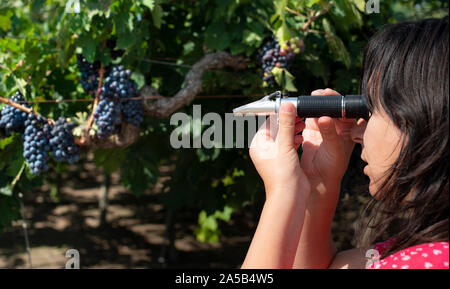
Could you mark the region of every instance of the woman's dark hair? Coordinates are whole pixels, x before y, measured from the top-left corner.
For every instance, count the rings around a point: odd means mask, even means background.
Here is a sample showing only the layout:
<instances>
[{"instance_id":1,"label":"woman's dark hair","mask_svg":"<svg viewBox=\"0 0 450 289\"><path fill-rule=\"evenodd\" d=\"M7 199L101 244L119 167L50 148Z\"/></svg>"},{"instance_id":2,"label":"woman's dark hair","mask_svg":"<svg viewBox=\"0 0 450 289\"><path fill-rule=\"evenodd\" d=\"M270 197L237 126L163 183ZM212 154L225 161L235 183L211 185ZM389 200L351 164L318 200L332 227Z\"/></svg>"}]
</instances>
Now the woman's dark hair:
<instances>
[{"instance_id":1,"label":"woman's dark hair","mask_svg":"<svg viewBox=\"0 0 450 289\"><path fill-rule=\"evenodd\" d=\"M365 208L359 230L359 246L365 247L382 239L397 220L402 220L402 225L395 234L389 236L394 241L383 254L382 258L408 247L428 242L449 241L449 157L448 148L449 126L449 25L447 16L441 19L429 19L399 23L387 26L371 38L364 51L363 74L359 92L365 95L370 111L378 111L381 106L392 121L400 130L403 136L400 142L401 150L399 157L387 172L384 180L375 193L378 200L372 199Z\"/></svg>"}]
</instances>

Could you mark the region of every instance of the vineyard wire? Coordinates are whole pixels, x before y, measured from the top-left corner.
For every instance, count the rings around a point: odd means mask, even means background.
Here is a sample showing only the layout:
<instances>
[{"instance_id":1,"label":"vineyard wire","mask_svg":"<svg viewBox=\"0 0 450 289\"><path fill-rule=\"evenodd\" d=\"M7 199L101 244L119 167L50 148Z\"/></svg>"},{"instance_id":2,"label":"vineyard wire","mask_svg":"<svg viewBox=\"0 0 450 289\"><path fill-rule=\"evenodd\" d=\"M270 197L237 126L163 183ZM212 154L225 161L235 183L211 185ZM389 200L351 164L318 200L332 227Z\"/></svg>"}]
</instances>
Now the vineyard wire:
<instances>
[{"instance_id":1,"label":"vineyard wire","mask_svg":"<svg viewBox=\"0 0 450 289\"><path fill-rule=\"evenodd\" d=\"M95 99L56 99L52 100L26 100L14 102L19 104L42 103L59 103L82 102L93 102ZM202 95L192 96L193 98L204 99L227 98L238 98L257 97L261 97L266 95L261 93L261 94L238 95ZM123 101L136 100L158 99L165 98L171 98L157 95L153 95L155 96L150 96L134 97L123 99Z\"/></svg>"}]
</instances>

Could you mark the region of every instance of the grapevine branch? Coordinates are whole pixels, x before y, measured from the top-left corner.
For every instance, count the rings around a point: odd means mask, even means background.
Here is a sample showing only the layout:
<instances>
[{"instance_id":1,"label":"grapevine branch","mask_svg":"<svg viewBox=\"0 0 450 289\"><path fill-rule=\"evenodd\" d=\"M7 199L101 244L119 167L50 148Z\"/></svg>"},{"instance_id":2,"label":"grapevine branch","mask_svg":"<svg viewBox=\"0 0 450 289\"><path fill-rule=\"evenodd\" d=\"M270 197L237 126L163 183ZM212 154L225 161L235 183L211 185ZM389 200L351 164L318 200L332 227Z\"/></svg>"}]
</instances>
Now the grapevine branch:
<instances>
[{"instance_id":1,"label":"grapevine branch","mask_svg":"<svg viewBox=\"0 0 450 289\"><path fill-rule=\"evenodd\" d=\"M94 147L107 149L120 148L124 148L129 146L136 142L140 135L139 128L131 124L126 123L122 121L121 127L119 132L105 139L101 139L97 138L91 140L90 145Z\"/></svg>"},{"instance_id":2,"label":"grapevine branch","mask_svg":"<svg viewBox=\"0 0 450 289\"><path fill-rule=\"evenodd\" d=\"M289 12L298 16L306 17L304 15L299 12L289 8L290 7L285 7L285 10Z\"/></svg>"},{"instance_id":3,"label":"grapevine branch","mask_svg":"<svg viewBox=\"0 0 450 289\"><path fill-rule=\"evenodd\" d=\"M91 139L89 135L89 133L92 127L94 120L94 113L97 107L99 101L99 97L101 92L101 88L103 84L104 73L105 71L104 66L102 63L99 72L99 81L93 105L92 111L88 119L87 120L83 130L82 135L81 137L76 139L76 143L81 146L87 146L91 144Z\"/></svg>"},{"instance_id":4,"label":"grapevine branch","mask_svg":"<svg viewBox=\"0 0 450 289\"><path fill-rule=\"evenodd\" d=\"M20 110L24 112L28 113L28 114L33 112L33 110L32 108L28 108L24 106L19 104L19 103L14 102L7 98L1 97L0 98L0 102L4 103Z\"/></svg>"},{"instance_id":5,"label":"grapevine branch","mask_svg":"<svg viewBox=\"0 0 450 289\"><path fill-rule=\"evenodd\" d=\"M307 31L309 27L316 19L325 14L328 12L329 8L328 7L321 10L315 15L311 16L302 28L302 31Z\"/></svg>"},{"instance_id":6,"label":"grapevine branch","mask_svg":"<svg viewBox=\"0 0 450 289\"><path fill-rule=\"evenodd\" d=\"M140 92L141 96L160 96L160 99L146 99L144 102L144 107L147 115L164 118L169 116L177 110L193 101L197 95L201 92L203 75L206 71L211 70L220 69L224 67L229 67L239 71L247 67L245 58L239 56L235 56L223 51L216 52L206 55L196 63L192 67L185 77L183 88L172 97L164 97L154 88L147 85L142 88Z\"/></svg>"},{"instance_id":7,"label":"grapevine branch","mask_svg":"<svg viewBox=\"0 0 450 289\"><path fill-rule=\"evenodd\" d=\"M102 91L101 90L103 83L104 74L105 70L102 62L99 72L99 81L93 105L92 111L87 121L84 129L81 138L76 140L79 145L89 145L90 141L89 132L93 124L94 120L94 114L98 104L100 95ZM107 42L106 38L102 43L101 52L105 49Z\"/></svg>"},{"instance_id":8,"label":"grapevine branch","mask_svg":"<svg viewBox=\"0 0 450 289\"><path fill-rule=\"evenodd\" d=\"M329 9L329 7L326 7L321 10L316 14L309 17L307 21L303 26L301 29L304 32L312 32L312 30L308 30L309 26L318 18L323 15L327 13ZM297 11L294 10L289 8L290 7L285 7L285 10L289 12L298 16L306 17L306 16Z\"/></svg>"},{"instance_id":9,"label":"grapevine branch","mask_svg":"<svg viewBox=\"0 0 450 289\"><path fill-rule=\"evenodd\" d=\"M88 120L87 126L87 130L90 130L92 126L94 119L94 113L99 101L99 97L101 92L101 88L103 84L104 72L104 67L102 63L99 72L99 81L98 86L95 97L93 107L92 112Z\"/></svg>"}]
</instances>

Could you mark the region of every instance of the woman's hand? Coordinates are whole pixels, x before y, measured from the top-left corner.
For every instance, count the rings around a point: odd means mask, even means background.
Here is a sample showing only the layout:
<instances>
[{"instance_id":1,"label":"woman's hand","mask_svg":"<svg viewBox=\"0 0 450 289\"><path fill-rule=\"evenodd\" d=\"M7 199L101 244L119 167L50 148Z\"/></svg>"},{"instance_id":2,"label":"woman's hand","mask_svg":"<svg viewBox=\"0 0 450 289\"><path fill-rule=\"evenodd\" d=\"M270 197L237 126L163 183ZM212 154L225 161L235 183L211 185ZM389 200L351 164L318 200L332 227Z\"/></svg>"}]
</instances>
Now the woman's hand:
<instances>
[{"instance_id":1,"label":"woman's hand","mask_svg":"<svg viewBox=\"0 0 450 289\"><path fill-rule=\"evenodd\" d=\"M328 191L333 190L334 187L339 186L347 168L350 157L354 147L354 143L351 137L351 130L356 124L356 120L352 119L334 119L325 116L318 118L306 118L306 127L303 132L303 151L301 159L301 165L312 186L313 191L321 188ZM324 90L316 90L310 95L339 95L339 93L329 88Z\"/></svg>"},{"instance_id":2,"label":"woman's hand","mask_svg":"<svg viewBox=\"0 0 450 289\"><path fill-rule=\"evenodd\" d=\"M296 136L305 126L303 120L296 118L296 109L292 103L284 103L280 109L278 130L277 127L276 116L268 119L259 130L252 141L250 152L250 156L266 187L266 201L263 208L258 225L245 259L242 268L265 269L272 268L292 268L295 259L305 217L305 213L310 193L310 186L308 180L301 167L297 151L303 140L301 136Z\"/></svg>"},{"instance_id":3,"label":"woman's hand","mask_svg":"<svg viewBox=\"0 0 450 289\"><path fill-rule=\"evenodd\" d=\"M354 145L351 135L351 129L356 125L356 121L352 119L333 119L329 117L306 118L306 127L303 131L302 157L300 163L309 181L311 189L303 227L294 262L294 268L327 268L336 253L336 249L331 234L331 227L340 192L340 184L347 167ZM335 91L330 89L313 91L312 95L340 95Z\"/></svg>"},{"instance_id":4,"label":"woman's hand","mask_svg":"<svg viewBox=\"0 0 450 289\"><path fill-rule=\"evenodd\" d=\"M279 124L277 129L277 120L275 115L268 118L258 131L252 141L250 148L250 156L265 185L267 200L274 191L286 193L289 191L297 193L300 188L304 188L309 192L309 185L308 180L301 167L297 151L303 140L302 136L297 134L305 128L305 124L303 120L296 117L296 110L293 104L284 102L280 109L279 116Z\"/></svg>"}]
</instances>

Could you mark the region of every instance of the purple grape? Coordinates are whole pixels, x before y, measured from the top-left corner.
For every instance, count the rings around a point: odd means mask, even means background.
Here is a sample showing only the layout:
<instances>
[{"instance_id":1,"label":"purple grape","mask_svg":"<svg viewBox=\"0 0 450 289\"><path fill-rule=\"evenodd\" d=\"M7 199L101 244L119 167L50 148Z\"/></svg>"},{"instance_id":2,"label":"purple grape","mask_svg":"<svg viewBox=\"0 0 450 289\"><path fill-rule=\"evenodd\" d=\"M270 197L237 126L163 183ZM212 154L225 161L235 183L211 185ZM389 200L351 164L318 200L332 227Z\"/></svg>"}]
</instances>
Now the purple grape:
<instances>
[{"instance_id":1,"label":"purple grape","mask_svg":"<svg viewBox=\"0 0 450 289\"><path fill-rule=\"evenodd\" d=\"M94 120L98 127L98 138L106 138L110 136L115 132L117 125L121 123L121 117L122 115L125 122L138 126L143 121L144 113L142 107L142 100L128 99L138 96L137 85L130 77L132 73L130 70L126 70L123 66L114 66L109 74L105 79L97 108L94 114Z\"/></svg>"},{"instance_id":2,"label":"purple grape","mask_svg":"<svg viewBox=\"0 0 450 289\"><path fill-rule=\"evenodd\" d=\"M51 131L51 138L49 139L49 143L51 147L51 151L54 159L60 162L66 161L71 164L79 160L79 149L75 143L75 140L72 131L75 125L72 123L66 122L66 118L60 117L52 128Z\"/></svg>"},{"instance_id":3,"label":"purple grape","mask_svg":"<svg viewBox=\"0 0 450 289\"><path fill-rule=\"evenodd\" d=\"M101 65L98 61L93 63L89 63L81 54L77 54L77 63L78 67L81 72L81 84L85 92L89 94L93 97L95 97L96 91L98 87L98 83L99 71Z\"/></svg>"},{"instance_id":4,"label":"purple grape","mask_svg":"<svg viewBox=\"0 0 450 289\"><path fill-rule=\"evenodd\" d=\"M20 110L14 107L7 105L2 110L0 114L1 115L0 122L0 127L4 128L6 133L9 134L13 132L23 133L25 128L25 122L27 118L27 113ZM16 94L12 96L10 100L13 102L23 101L24 99L20 92L16 92ZM20 103L22 105L29 108L30 106L27 104Z\"/></svg>"}]
</instances>

